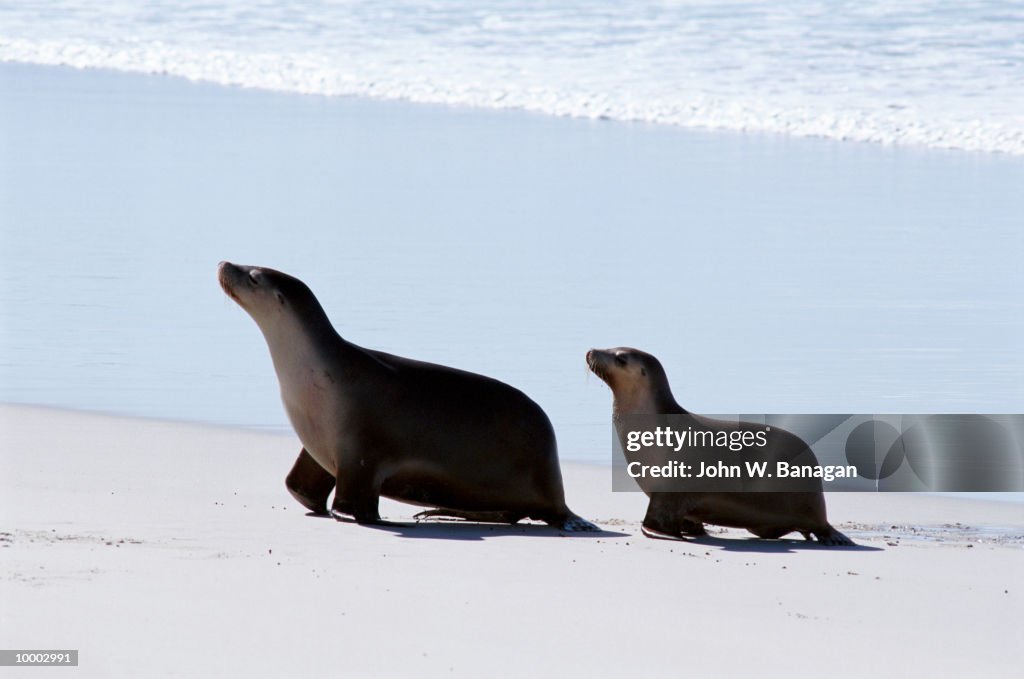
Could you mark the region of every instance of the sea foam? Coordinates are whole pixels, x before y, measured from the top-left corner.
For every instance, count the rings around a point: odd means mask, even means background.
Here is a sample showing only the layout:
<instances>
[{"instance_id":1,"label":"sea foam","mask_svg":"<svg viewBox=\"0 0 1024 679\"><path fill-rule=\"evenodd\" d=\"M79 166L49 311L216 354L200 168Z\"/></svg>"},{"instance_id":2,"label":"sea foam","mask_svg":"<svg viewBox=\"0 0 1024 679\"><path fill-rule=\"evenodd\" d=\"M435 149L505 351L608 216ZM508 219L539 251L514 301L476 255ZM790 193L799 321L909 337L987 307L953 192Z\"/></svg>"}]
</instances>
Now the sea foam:
<instances>
[{"instance_id":1,"label":"sea foam","mask_svg":"<svg viewBox=\"0 0 1024 679\"><path fill-rule=\"evenodd\" d=\"M226 85L332 96L345 95L684 126L1024 155L1024 5L981 1L965 7L929 0L892 5L876 0L841 6L824 1L788 3L738 2L723 6L715 2L485 2L417 3L392 0L310 4L297 9L282 0L257 4L246 2L91 3L59 0L0 7L0 60L171 75Z\"/></svg>"}]
</instances>

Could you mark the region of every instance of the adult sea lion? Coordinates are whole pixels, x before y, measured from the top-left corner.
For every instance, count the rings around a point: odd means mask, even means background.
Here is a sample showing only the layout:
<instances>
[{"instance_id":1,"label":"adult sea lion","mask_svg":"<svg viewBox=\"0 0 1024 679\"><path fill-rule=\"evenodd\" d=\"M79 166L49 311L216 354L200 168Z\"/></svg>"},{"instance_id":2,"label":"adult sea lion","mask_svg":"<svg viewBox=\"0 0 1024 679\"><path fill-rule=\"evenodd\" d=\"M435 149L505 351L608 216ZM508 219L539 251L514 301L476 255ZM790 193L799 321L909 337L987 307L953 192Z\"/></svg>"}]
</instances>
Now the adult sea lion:
<instances>
[{"instance_id":1,"label":"adult sea lion","mask_svg":"<svg viewBox=\"0 0 1024 679\"><path fill-rule=\"evenodd\" d=\"M351 516L360 524L381 523L378 508L379 496L436 509L417 516L448 516L472 520L514 523L524 518L539 519L566 531L594 531L600 529L572 513L566 506L553 429L544 411L523 393L497 380L451 368L362 348L339 337L313 293L302 281L273 269L220 262L217 275L223 290L255 320L268 344L287 413L303 447L285 483L290 492L306 508L317 514L327 514L327 497L334 491L330 514L337 518Z\"/></svg>"},{"instance_id":2,"label":"adult sea lion","mask_svg":"<svg viewBox=\"0 0 1024 679\"><path fill-rule=\"evenodd\" d=\"M703 523L748 529L760 538L778 538L796 530L809 540L812 533L822 545L854 545L852 541L828 523L820 479L806 479L808 492L648 492L650 501L642 526L643 531L648 537L678 539L685 535L694 536L705 535ZM624 437L622 417L636 415L690 415L674 398L665 372L660 362L652 355L632 348L619 348L589 351L586 358L589 368L609 386L613 393L613 420L620 438ZM791 433L776 428L772 433L778 443L769 449L774 456L801 455L814 457L807 444ZM693 415L698 426L713 423L739 430L745 429L749 423L727 423Z\"/></svg>"}]
</instances>

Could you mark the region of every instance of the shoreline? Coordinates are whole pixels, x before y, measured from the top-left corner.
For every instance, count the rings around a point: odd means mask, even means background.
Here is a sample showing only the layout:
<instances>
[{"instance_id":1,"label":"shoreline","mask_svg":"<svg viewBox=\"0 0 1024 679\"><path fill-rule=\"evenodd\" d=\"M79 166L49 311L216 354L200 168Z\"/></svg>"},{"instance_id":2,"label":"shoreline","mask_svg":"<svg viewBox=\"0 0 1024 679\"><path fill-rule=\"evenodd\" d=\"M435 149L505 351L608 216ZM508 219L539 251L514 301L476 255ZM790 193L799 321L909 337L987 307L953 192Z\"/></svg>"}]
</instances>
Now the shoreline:
<instances>
[{"instance_id":1,"label":"shoreline","mask_svg":"<svg viewBox=\"0 0 1024 679\"><path fill-rule=\"evenodd\" d=\"M0 411L7 409L24 409L39 412L44 415L49 412L90 417L108 418L114 421L137 421L155 424L176 425L187 427L207 428L219 431L249 434L264 435L296 443L297 439L292 429L282 430L269 427L248 426L222 423L123 413L41 404L0 401ZM990 493L980 492L973 493L969 492L958 493L926 492L902 493L909 496L930 497L975 502L1002 503L1012 505L1024 503L1024 493L1000 492L994 491ZM611 461L587 460L574 459L570 460L560 459L560 465L576 466L610 472L612 465ZM859 495L901 494L901 493L863 492L855 492ZM623 492L611 490L611 479L609 475L609 491L618 494ZM829 493L829 497L846 494L847 493Z\"/></svg>"},{"instance_id":2,"label":"shoreline","mask_svg":"<svg viewBox=\"0 0 1024 679\"><path fill-rule=\"evenodd\" d=\"M205 434L219 438L237 438L247 442L258 442L261 449L273 448L279 451L279 463L288 466L291 449L302 447L293 432L275 432L224 424L188 421L27 404L0 402L0 421L10 424L12 418L36 421L79 422L88 429L99 428L119 429L150 428L171 432L187 431L198 437ZM879 508L865 512L872 516L898 505L907 512L897 523L927 522L929 515L943 516L959 507L972 513L984 512L986 508L993 513L994 523L980 526L983 530L996 528L1017 539L1024 548L1024 517L1017 516L1021 499L997 497L1008 493L856 492L826 492L829 506L858 506L858 511L865 511L865 505L878 504ZM589 484L603 480L605 487L589 487L588 492L605 494L606 498L621 498L617 505L623 502L646 505L646 498L641 491L616 491L612 489L611 466L592 461L560 460L561 468L568 471L567 476L582 475ZM419 508L382 498L398 516L415 513ZM628 520L639 523L643 507L639 512L628 512L628 518L608 515L613 526ZM730 536L747 535L744 530L709 527L714 531ZM835 525L858 530L854 521L841 521ZM921 503L919 507L911 508L904 506L908 501ZM587 516L601 522L599 510ZM281 502L294 502L286 493L281 498ZM860 532L868 531L867 525L861 525ZM933 521L942 524L944 519L938 518Z\"/></svg>"},{"instance_id":3,"label":"shoreline","mask_svg":"<svg viewBox=\"0 0 1024 679\"><path fill-rule=\"evenodd\" d=\"M302 448L294 432L278 432L218 423L190 421L33 404L0 402L0 423L6 422L9 429L13 419L24 419L39 421L79 422L91 429L102 423L114 430L134 427L159 429L165 431L189 431L201 436L206 433L219 439L226 436L239 438L244 441L261 441L260 447L289 448L281 453L281 464L291 464L288 456L292 448ZM938 507L948 504L978 509L987 506L1004 519L1012 518L1001 510L1017 511L1020 500L995 497L1012 493L1001 493L863 492L826 492L830 503L844 503L843 497L857 498L856 502L866 498L876 498L880 504L887 504L886 498L899 498L899 502L911 498L919 498L923 505ZM612 489L611 465L593 461L561 459L560 465L575 472L583 472L589 482L601 476L606 483L606 490L610 497L620 496L638 498L645 504L646 498L641 491L616 491ZM420 511L413 507L381 498L401 514L401 507L410 512ZM930 507L925 506L909 515L918 518L926 517ZM744 534L742 530L722 529L723 533ZM1024 517L1019 517L1020 529L1009 529L1024 532ZM14 460L16 453L6 456L9 462ZM625 520L620 517L610 517L613 522ZM637 521L641 518L638 514L630 519ZM1024 534L1019 537L1024 544ZM911 519L903 518L904 524ZM9 433L0 428L2 434Z\"/></svg>"}]
</instances>

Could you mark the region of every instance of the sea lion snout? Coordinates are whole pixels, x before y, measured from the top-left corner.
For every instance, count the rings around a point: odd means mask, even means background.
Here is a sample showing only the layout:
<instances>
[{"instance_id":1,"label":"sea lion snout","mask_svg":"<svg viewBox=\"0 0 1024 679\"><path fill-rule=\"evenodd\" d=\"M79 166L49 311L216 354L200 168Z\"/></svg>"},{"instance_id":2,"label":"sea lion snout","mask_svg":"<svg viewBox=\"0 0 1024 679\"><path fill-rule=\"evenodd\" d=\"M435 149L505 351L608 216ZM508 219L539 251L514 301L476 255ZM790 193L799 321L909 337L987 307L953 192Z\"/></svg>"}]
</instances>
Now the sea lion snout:
<instances>
[{"instance_id":1,"label":"sea lion snout","mask_svg":"<svg viewBox=\"0 0 1024 679\"><path fill-rule=\"evenodd\" d=\"M243 275L243 267L228 261L222 261L218 264L217 271L218 280L222 288L226 291L237 283L238 279Z\"/></svg>"},{"instance_id":2,"label":"sea lion snout","mask_svg":"<svg viewBox=\"0 0 1024 679\"><path fill-rule=\"evenodd\" d=\"M217 268L219 276L229 275L234 274L243 269L244 267L225 260L220 262L219 263Z\"/></svg>"},{"instance_id":3,"label":"sea lion snout","mask_svg":"<svg viewBox=\"0 0 1024 679\"><path fill-rule=\"evenodd\" d=\"M587 364L591 371L611 386L610 380L613 376L615 367L624 367L626 362L622 355L623 349L590 349L586 355Z\"/></svg>"},{"instance_id":4,"label":"sea lion snout","mask_svg":"<svg viewBox=\"0 0 1024 679\"><path fill-rule=\"evenodd\" d=\"M227 261L222 261L218 264L217 271L217 279L223 291L238 302L238 298L234 291L235 280L238 276L239 266Z\"/></svg>"},{"instance_id":5,"label":"sea lion snout","mask_svg":"<svg viewBox=\"0 0 1024 679\"><path fill-rule=\"evenodd\" d=\"M594 349L587 352L588 367L612 390L615 397L615 407L618 412L637 414L646 414L658 412L657 407L678 407L671 395L666 375L659 361L652 355L631 347L617 347L602 350Z\"/></svg>"},{"instance_id":6,"label":"sea lion snout","mask_svg":"<svg viewBox=\"0 0 1024 679\"><path fill-rule=\"evenodd\" d=\"M587 366L592 372L603 380L607 380L607 367L609 360L609 355L607 351L596 349L590 349L586 355Z\"/></svg>"},{"instance_id":7,"label":"sea lion snout","mask_svg":"<svg viewBox=\"0 0 1024 679\"><path fill-rule=\"evenodd\" d=\"M218 281L225 293L246 310L250 312L250 305L255 299L251 293L255 289L261 287L261 279L263 273L259 267L235 264L228 261L222 261L218 264L217 273Z\"/></svg>"}]
</instances>

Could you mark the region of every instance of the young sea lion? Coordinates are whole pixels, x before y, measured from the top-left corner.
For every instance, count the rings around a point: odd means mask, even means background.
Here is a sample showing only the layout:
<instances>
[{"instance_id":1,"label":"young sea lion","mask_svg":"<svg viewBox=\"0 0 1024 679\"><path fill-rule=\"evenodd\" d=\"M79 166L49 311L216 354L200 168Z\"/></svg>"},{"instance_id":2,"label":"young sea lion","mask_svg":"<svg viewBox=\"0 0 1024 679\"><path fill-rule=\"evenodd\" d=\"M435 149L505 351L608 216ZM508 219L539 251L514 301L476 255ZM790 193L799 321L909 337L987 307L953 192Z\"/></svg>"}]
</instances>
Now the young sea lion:
<instances>
[{"instance_id":1,"label":"young sea lion","mask_svg":"<svg viewBox=\"0 0 1024 679\"><path fill-rule=\"evenodd\" d=\"M694 536L705 535L703 523L748 529L760 538L777 538L798 530L808 541L812 533L822 545L854 545L852 541L828 523L820 479L807 480L817 488L810 492L648 492L650 502L642 525L644 534L650 537L678 539L685 535ZM622 417L633 415L690 415L674 398L665 372L660 362L652 355L632 348L622 347L602 350L592 349L587 354L588 367L609 386L613 393L613 416L620 439L625 435L620 426ZM771 454L783 460L792 455L813 455L806 443L791 433L776 428L772 433L781 444L770 448ZM691 416L702 424L717 423L724 427L741 428L748 423L727 423Z\"/></svg>"}]
</instances>

